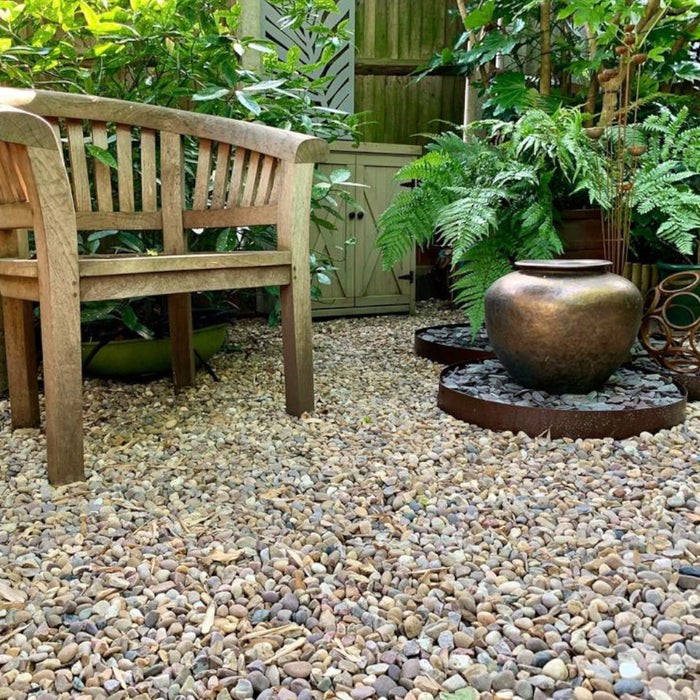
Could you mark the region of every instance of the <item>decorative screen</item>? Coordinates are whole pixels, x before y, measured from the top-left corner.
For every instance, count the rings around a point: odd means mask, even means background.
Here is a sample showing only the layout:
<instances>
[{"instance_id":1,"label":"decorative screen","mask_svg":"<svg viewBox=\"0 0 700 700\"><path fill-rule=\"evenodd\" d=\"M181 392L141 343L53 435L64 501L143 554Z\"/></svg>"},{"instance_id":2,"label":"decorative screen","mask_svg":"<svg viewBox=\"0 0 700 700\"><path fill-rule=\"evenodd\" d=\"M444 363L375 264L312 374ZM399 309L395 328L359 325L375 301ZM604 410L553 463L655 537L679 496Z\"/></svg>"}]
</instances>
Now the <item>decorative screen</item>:
<instances>
[{"instance_id":1,"label":"decorative screen","mask_svg":"<svg viewBox=\"0 0 700 700\"><path fill-rule=\"evenodd\" d=\"M335 57L331 63L313 77L335 76L327 86L323 94L318 96L318 100L321 105L350 113L354 113L354 74L355 70L354 47L349 45ZM264 38L275 43L279 47L281 59L285 58L290 47L296 45L301 49L302 61L307 65L317 62L321 56L321 50L315 46L315 36L306 29L281 28L280 23L282 12L265 1L261 3L262 9L262 33ZM319 21L331 27L349 19L348 29L354 33L355 17L355 0L338 0L339 13L322 12Z\"/></svg>"}]
</instances>

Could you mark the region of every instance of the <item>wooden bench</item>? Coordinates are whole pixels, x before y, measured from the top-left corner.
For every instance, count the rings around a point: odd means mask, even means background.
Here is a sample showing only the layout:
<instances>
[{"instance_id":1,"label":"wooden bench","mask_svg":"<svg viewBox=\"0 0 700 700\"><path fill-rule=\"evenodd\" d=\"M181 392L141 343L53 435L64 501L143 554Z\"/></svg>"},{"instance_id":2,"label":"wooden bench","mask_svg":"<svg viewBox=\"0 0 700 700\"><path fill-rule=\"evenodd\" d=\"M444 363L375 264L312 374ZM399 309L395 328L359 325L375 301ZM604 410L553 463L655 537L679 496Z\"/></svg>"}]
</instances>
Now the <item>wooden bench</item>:
<instances>
[{"instance_id":1,"label":"wooden bench","mask_svg":"<svg viewBox=\"0 0 700 700\"><path fill-rule=\"evenodd\" d=\"M190 292L281 285L286 410L294 416L313 409L313 390L309 258L309 214L314 163L326 157L327 145L322 140L262 125L176 110L84 95L0 88L0 289L4 319L12 427L37 427L39 416L32 302L39 302L43 357L48 475L52 484L84 479L80 302L167 294L175 389L193 384L195 373ZM185 229L247 226L263 224L277 225L277 250L254 252L188 253ZM152 256L78 256L78 232L110 229L163 231L163 254ZM116 143L117 174L86 148L86 142L104 150ZM185 196L185 146L197 155L191 169L194 182L191 199ZM23 230L34 231L36 259L27 259Z\"/></svg>"}]
</instances>

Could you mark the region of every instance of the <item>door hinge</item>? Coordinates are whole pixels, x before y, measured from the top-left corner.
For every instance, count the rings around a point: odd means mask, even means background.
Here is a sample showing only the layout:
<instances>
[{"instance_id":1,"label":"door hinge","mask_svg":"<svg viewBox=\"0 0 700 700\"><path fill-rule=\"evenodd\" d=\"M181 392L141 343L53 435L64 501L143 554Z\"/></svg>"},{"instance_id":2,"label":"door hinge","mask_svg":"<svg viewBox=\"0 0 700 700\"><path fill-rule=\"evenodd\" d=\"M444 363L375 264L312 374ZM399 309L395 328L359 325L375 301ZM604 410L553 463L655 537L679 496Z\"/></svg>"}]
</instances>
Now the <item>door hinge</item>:
<instances>
[{"instance_id":1,"label":"door hinge","mask_svg":"<svg viewBox=\"0 0 700 700\"><path fill-rule=\"evenodd\" d=\"M409 284L413 284L415 275L414 271L410 271L408 274L402 275L397 278L400 280L408 280Z\"/></svg>"}]
</instances>

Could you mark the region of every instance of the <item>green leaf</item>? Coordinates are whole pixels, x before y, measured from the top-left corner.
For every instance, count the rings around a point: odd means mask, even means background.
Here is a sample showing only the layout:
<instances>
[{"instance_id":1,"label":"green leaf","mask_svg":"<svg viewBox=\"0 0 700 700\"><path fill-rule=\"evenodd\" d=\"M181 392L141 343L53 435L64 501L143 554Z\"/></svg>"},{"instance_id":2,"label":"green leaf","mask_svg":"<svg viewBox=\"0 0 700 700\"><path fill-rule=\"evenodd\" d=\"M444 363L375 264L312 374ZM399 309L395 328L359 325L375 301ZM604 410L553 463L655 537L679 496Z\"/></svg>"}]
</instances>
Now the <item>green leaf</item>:
<instances>
[{"instance_id":1,"label":"green leaf","mask_svg":"<svg viewBox=\"0 0 700 700\"><path fill-rule=\"evenodd\" d=\"M88 154L90 155L101 163L111 168L115 169L119 168L117 162L113 155L108 150L93 144L86 144L85 148Z\"/></svg>"},{"instance_id":2,"label":"green leaf","mask_svg":"<svg viewBox=\"0 0 700 700\"><path fill-rule=\"evenodd\" d=\"M217 252L229 252L237 249L239 243L236 230L231 227L220 232L216 240L215 248Z\"/></svg>"},{"instance_id":3,"label":"green leaf","mask_svg":"<svg viewBox=\"0 0 700 700\"><path fill-rule=\"evenodd\" d=\"M522 73L514 71L507 71L496 76L493 80L490 87L488 105L494 107L494 113L498 115L510 109L520 110L528 106L533 92L533 90L526 85L525 77Z\"/></svg>"},{"instance_id":4,"label":"green leaf","mask_svg":"<svg viewBox=\"0 0 700 700\"><path fill-rule=\"evenodd\" d=\"M328 230L335 230L336 226L333 223L321 218L316 218L315 223L321 228Z\"/></svg>"},{"instance_id":5,"label":"green leaf","mask_svg":"<svg viewBox=\"0 0 700 700\"><path fill-rule=\"evenodd\" d=\"M119 306L121 301L110 300L109 301L91 302L81 305L81 323L89 323L113 317L113 313Z\"/></svg>"},{"instance_id":6,"label":"green leaf","mask_svg":"<svg viewBox=\"0 0 700 700\"><path fill-rule=\"evenodd\" d=\"M480 7L469 13L464 20L464 26L468 29L477 29L491 22L493 19L495 8L495 4L494 0L491 0Z\"/></svg>"},{"instance_id":7,"label":"green leaf","mask_svg":"<svg viewBox=\"0 0 700 700\"><path fill-rule=\"evenodd\" d=\"M123 246L132 251L138 253L144 252L145 246L142 240L136 235L128 231L121 231L118 235L118 239Z\"/></svg>"},{"instance_id":8,"label":"green leaf","mask_svg":"<svg viewBox=\"0 0 700 700\"><path fill-rule=\"evenodd\" d=\"M142 323L138 319L132 305L127 305L123 310L121 316L122 321L126 327L145 339L154 339L154 332Z\"/></svg>"},{"instance_id":9,"label":"green leaf","mask_svg":"<svg viewBox=\"0 0 700 700\"><path fill-rule=\"evenodd\" d=\"M89 234L87 238L88 241L98 241L104 238L111 236L116 236L119 231L110 229L111 230L106 230L94 231Z\"/></svg>"},{"instance_id":10,"label":"green leaf","mask_svg":"<svg viewBox=\"0 0 700 700\"><path fill-rule=\"evenodd\" d=\"M262 92L268 90L274 89L283 85L284 85L285 81L284 79L279 79L275 80L269 80L247 86L242 89L246 92Z\"/></svg>"},{"instance_id":11,"label":"green leaf","mask_svg":"<svg viewBox=\"0 0 700 700\"><path fill-rule=\"evenodd\" d=\"M215 100L225 97L229 94L229 89L221 87L209 87L200 92L193 95L192 100L197 102L201 102Z\"/></svg>"},{"instance_id":12,"label":"green leaf","mask_svg":"<svg viewBox=\"0 0 700 700\"><path fill-rule=\"evenodd\" d=\"M270 45L263 44L258 42L251 42L247 44L247 48L263 53L268 54L275 54L275 49Z\"/></svg>"},{"instance_id":13,"label":"green leaf","mask_svg":"<svg viewBox=\"0 0 700 700\"><path fill-rule=\"evenodd\" d=\"M259 103L254 99L249 96L241 90L237 90L235 94L240 104L242 105L256 116L260 116L262 109Z\"/></svg>"},{"instance_id":14,"label":"green leaf","mask_svg":"<svg viewBox=\"0 0 700 700\"><path fill-rule=\"evenodd\" d=\"M339 184L347 182L350 178L351 174L350 170L344 168L342 169L337 169L332 171L329 177L331 183L335 184Z\"/></svg>"}]
</instances>

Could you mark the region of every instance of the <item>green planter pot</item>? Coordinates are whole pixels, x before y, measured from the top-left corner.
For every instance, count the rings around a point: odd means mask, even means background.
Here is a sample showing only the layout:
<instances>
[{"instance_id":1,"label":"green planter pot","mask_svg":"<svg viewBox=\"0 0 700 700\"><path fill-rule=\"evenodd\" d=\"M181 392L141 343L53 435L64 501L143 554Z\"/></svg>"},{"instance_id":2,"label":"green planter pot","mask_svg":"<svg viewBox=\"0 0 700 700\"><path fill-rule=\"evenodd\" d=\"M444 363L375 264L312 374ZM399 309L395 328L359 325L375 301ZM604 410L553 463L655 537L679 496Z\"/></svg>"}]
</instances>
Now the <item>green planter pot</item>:
<instances>
[{"instance_id":1,"label":"green planter pot","mask_svg":"<svg viewBox=\"0 0 700 700\"><path fill-rule=\"evenodd\" d=\"M170 338L154 340L137 339L108 342L98 350L84 369L85 373L92 376L120 378L154 374L165 374L171 371L171 345ZM222 346L225 340L227 324L219 324L194 331L193 338L195 350L204 361L212 357ZM99 343L91 342L82 344L82 358L84 363Z\"/></svg>"},{"instance_id":2,"label":"green planter pot","mask_svg":"<svg viewBox=\"0 0 700 700\"><path fill-rule=\"evenodd\" d=\"M687 296L684 294L677 299L669 308L668 313L669 322L680 326L687 325L700 318L700 303L692 296ZM679 272L696 271L700 270L700 265L678 264L674 264L659 262L657 264L660 280L663 280L672 275ZM692 293L696 295L700 295L700 284L692 289Z\"/></svg>"}]
</instances>

